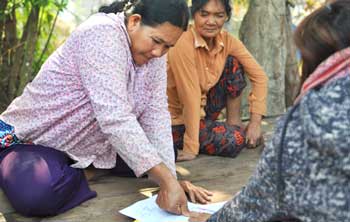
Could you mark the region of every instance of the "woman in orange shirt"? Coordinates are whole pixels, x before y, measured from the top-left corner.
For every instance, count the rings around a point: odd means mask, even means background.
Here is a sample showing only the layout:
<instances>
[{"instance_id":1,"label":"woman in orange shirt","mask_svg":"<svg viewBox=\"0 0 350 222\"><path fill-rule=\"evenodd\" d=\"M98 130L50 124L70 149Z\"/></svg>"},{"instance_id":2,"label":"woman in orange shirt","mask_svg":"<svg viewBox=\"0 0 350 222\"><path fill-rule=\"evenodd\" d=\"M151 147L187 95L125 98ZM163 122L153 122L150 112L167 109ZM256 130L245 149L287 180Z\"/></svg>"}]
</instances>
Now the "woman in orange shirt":
<instances>
[{"instance_id":1,"label":"woman in orange shirt","mask_svg":"<svg viewBox=\"0 0 350 222\"><path fill-rule=\"evenodd\" d=\"M172 119L174 146L175 151L180 150L177 161L193 160L199 152L209 154L235 157L247 145L256 146L261 134L261 119L266 112L267 76L259 65L241 42L226 31L222 29L225 22L229 21L231 14L230 0L192 0L192 6L191 11L194 23L180 38L174 48L170 49L168 55L168 84L167 88L169 107ZM246 85L244 72L245 70L252 86L252 90L249 96L250 108L250 121L246 127L241 123L240 113L241 94ZM227 108L227 118L225 123L216 121L219 114L223 108Z\"/></svg>"}]
</instances>

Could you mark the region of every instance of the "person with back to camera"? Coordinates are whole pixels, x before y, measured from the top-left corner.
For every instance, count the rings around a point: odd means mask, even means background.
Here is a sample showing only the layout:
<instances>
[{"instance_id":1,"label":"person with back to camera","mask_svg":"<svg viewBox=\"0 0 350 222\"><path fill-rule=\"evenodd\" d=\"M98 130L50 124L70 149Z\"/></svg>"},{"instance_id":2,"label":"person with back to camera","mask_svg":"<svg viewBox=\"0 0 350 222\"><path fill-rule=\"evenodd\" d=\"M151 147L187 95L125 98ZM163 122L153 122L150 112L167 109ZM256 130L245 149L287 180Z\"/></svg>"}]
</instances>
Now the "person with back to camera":
<instances>
[{"instance_id":1,"label":"person with back to camera","mask_svg":"<svg viewBox=\"0 0 350 222\"><path fill-rule=\"evenodd\" d=\"M189 193L193 200L205 203L210 199L211 193L188 182L178 182L176 176L170 117L167 109L166 84L166 59L164 55L176 42L188 25L189 13L185 0L139 0L135 1L117 1L110 5L101 8L101 12L93 15L77 28L62 46L49 57L34 80L27 85L22 95L14 100L0 116L0 186L11 204L17 212L27 216L50 216L62 213L97 195L90 190L83 172L88 166L120 172L125 168L130 167L137 177L147 175L160 186L157 202L161 208L175 214L188 214L187 199L184 190Z\"/></svg>"},{"instance_id":2,"label":"person with back to camera","mask_svg":"<svg viewBox=\"0 0 350 222\"><path fill-rule=\"evenodd\" d=\"M230 0L192 0L191 12L194 23L181 37L174 48L170 49L168 55L168 85L167 89L169 108L172 119L172 127L175 151L179 150L178 161L194 160L199 152L212 155L236 157L245 146L256 146L261 139L261 124L262 116L266 114L267 76L242 43L222 28L225 22L229 21L231 14ZM246 85L244 71L248 73L248 78L252 84L252 90L249 97L250 107L250 122L246 127L242 124L240 113L241 94ZM226 122L216 121L223 108L226 108L227 117Z\"/></svg>"},{"instance_id":3,"label":"person with back to camera","mask_svg":"<svg viewBox=\"0 0 350 222\"><path fill-rule=\"evenodd\" d=\"M278 121L273 139L264 150L255 172L245 187L219 211L211 216L202 214L193 215L190 221L225 222L259 222L280 221L331 222L350 221L349 207L350 203L350 194L349 190L350 178L350 34L350 0L337 0L318 9L304 19L297 28L294 37L297 46L301 52L303 64L302 69L302 87L293 107Z\"/></svg>"}]
</instances>

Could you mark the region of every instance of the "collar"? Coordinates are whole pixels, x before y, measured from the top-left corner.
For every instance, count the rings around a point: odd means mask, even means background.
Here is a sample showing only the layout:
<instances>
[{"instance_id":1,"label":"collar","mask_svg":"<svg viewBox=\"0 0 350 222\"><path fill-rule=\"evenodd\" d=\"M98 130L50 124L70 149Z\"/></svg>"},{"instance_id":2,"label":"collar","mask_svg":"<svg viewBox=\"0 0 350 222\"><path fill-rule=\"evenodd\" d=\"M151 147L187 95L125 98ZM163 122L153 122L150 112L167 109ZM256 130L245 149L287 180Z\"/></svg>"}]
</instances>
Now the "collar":
<instances>
[{"instance_id":1,"label":"collar","mask_svg":"<svg viewBox=\"0 0 350 222\"><path fill-rule=\"evenodd\" d=\"M190 25L190 29L193 35L194 39L194 47L197 48L205 48L208 52L209 50L209 48L205 40L199 35L195 29L194 25ZM214 47L211 52L215 53L215 54L219 52L225 47L224 43L222 39L222 32L221 32L215 37L214 42L215 42Z\"/></svg>"},{"instance_id":2,"label":"collar","mask_svg":"<svg viewBox=\"0 0 350 222\"><path fill-rule=\"evenodd\" d=\"M295 103L297 103L300 99L303 96L310 90L318 86L326 84L331 81L342 77L349 74L350 66L349 67L350 61L350 47L344 49L337 52L321 63L311 75L306 79L301 88L301 91L298 97L296 98Z\"/></svg>"}]
</instances>

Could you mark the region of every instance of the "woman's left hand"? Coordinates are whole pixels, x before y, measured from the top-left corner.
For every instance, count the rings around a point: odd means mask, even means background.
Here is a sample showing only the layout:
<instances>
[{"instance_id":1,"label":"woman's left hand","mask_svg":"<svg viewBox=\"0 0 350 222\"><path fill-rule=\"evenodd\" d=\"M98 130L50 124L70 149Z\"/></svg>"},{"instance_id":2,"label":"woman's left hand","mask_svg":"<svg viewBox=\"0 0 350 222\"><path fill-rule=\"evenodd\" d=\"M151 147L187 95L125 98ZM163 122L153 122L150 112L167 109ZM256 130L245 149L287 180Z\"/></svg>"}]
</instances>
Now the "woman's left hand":
<instances>
[{"instance_id":1,"label":"woman's left hand","mask_svg":"<svg viewBox=\"0 0 350 222\"><path fill-rule=\"evenodd\" d=\"M250 147L256 147L258 139L261 137L261 127L259 123L255 123L251 122L251 124L250 122L246 128L246 134L247 146Z\"/></svg>"},{"instance_id":2,"label":"woman's left hand","mask_svg":"<svg viewBox=\"0 0 350 222\"><path fill-rule=\"evenodd\" d=\"M211 197L213 196L213 193L201 187L195 185L188 181L184 180L178 182L180 183L180 184L183 189L188 196L191 202L196 203L205 204L211 201Z\"/></svg>"},{"instance_id":3,"label":"woman's left hand","mask_svg":"<svg viewBox=\"0 0 350 222\"><path fill-rule=\"evenodd\" d=\"M202 213L192 212L191 211L189 221L192 222L203 222L207 221L210 217L211 215L206 213Z\"/></svg>"},{"instance_id":4,"label":"woman's left hand","mask_svg":"<svg viewBox=\"0 0 350 222\"><path fill-rule=\"evenodd\" d=\"M262 117L261 115L252 113L251 115L251 119L249 123L246 128L246 140L248 148L255 148L259 139L261 136L261 123Z\"/></svg>"}]
</instances>

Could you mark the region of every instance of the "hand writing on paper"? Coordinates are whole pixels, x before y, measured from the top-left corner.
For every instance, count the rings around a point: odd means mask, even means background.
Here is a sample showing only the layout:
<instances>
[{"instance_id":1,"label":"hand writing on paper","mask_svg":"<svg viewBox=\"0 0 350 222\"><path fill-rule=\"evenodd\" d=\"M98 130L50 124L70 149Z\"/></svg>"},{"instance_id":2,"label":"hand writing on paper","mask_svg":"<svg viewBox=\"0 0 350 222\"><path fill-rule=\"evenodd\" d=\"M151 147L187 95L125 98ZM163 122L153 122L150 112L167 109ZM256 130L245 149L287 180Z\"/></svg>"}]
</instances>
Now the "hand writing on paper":
<instances>
[{"instance_id":1,"label":"hand writing on paper","mask_svg":"<svg viewBox=\"0 0 350 222\"><path fill-rule=\"evenodd\" d=\"M187 204L187 199L184 191L175 177L171 173L169 169L167 168L165 164L161 163L151 168L148 172L150 179L158 183L160 187L160 190L157 197L156 202L160 208L171 213L180 215L182 214L185 216L189 215L189 212Z\"/></svg>"},{"instance_id":2,"label":"hand writing on paper","mask_svg":"<svg viewBox=\"0 0 350 222\"><path fill-rule=\"evenodd\" d=\"M160 208L165 210L171 213L180 215L189 216L189 212L187 204L187 199L183 189L181 187L177 180L172 180L174 181L169 181L168 183L161 185L160 186L160 190L157 197L156 202Z\"/></svg>"}]
</instances>

